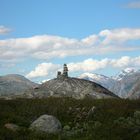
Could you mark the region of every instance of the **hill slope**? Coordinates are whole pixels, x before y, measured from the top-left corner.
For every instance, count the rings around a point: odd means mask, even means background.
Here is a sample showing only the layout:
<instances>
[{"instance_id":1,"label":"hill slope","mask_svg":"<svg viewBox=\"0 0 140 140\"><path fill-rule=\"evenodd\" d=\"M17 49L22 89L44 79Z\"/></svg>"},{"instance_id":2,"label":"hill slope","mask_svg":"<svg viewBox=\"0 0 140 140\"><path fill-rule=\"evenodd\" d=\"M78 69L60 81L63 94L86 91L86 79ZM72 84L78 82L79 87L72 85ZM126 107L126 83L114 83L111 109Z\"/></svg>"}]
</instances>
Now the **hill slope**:
<instances>
[{"instance_id":1,"label":"hill slope","mask_svg":"<svg viewBox=\"0 0 140 140\"><path fill-rule=\"evenodd\" d=\"M123 98L128 98L132 93L130 93L131 91L132 89L134 95L136 91L136 95L138 91L139 91L137 87L137 89L134 87L138 84L138 79L140 79L140 71L136 71L136 72L129 74L123 77L122 79L115 83L116 84L109 89L112 91L114 91L114 93ZM134 91L133 89L135 88L135 89Z\"/></svg>"},{"instance_id":2,"label":"hill slope","mask_svg":"<svg viewBox=\"0 0 140 140\"><path fill-rule=\"evenodd\" d=\"M41 98L42 97L46 97L50 96L57 97L71 97L78 98L80 99L85 97L86 96L92 96L93 98L97 98L97 99L101 98L105 98L118 97L112 93L105 88L98 84L87 80L75 78L66 77L68 78L63 77L65 78L58 78L50 80L44 83L36 88L31 92L32 96Z\"/></svg>"},{"instance_id":3,"label":"hill slope","mask_svg":"<svg viewBox=\"0 0 140 140\"><path fill-rule=\"evenodd\" d=\"M4 76L0 76L0 95L1 97L6 96L22 95L25 91L38 85L39 84L34 83L27 79L23 76L15 74L11 74Z\"/></svg>"},{"instance_id":4,"label":"hill slope","mask_svg":"<svg viewBox=\"0 0 140 140\"><path fill-rule=\"evenodd\" d=\"M140 80L139 78L135 84L134 84L132 89L130 91L128 95L128 98L131 99L140 99Z\"/></svg>"}]
</instances>

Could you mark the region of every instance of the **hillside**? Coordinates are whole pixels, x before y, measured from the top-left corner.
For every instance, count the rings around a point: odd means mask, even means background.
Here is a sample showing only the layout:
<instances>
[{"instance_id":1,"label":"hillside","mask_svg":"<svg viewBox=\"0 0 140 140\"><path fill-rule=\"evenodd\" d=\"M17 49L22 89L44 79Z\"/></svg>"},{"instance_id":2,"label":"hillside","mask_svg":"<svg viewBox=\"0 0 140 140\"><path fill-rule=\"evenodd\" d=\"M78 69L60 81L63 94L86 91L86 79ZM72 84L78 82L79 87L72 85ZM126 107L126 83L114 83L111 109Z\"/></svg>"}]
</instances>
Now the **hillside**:
<instances>
[{"instance_id":1,"label":"hillside","mask_svg":"<svg viewBox=\"0 0 140 140\"><path fill-rule=\"evenodd\" d=\"M112 93L105 88L98 84L97 83L86 80L76 78L66 77L68 78L63 77L65 78L58 78L50 80L44 83L33 90L32 93L34 97L47 97L51 96L56 97L71 97L79 99L81 99L87 96L89 96L96 99L105 98L111 98L118 97Z\"/></svg>"},{"instance_id":2,"label":"hillside","mask_svg":"<svg viewBox=\"0 0 140 140\"><path fill-rule=\"evenodd\" d=\"M128 74L126 75L113 86L109 89L112 91L114 91L114 93L123 98L129 98L130 95L130 91L133 90L133 92L133 94L138 94L135 92L139 92L139 91L138 89L132 90L134 89L137 84L138 84L138 80L140 77L140 72L138 71L130 74Z\"/></svg>"},{"instance_id":3,"label":"hillside","mask_svg":"<svg viewBox=\"0 0 140 140\"><path fill-rule=\"evenodd\" d=\"M97 99L106 98L111 98L118 97L108 90L102 86L94 82L87 80L77 78L73 78L68 76L68 69L66 64L64 64L63 71L63 73L59 72L58 73L57 78L47 81L44 83L40 85L36 88L35 88L28 93L24 96L43 98L41 97L51 97L49 96L56 97L71 97L79 99L81 99L87 96Z\"/></svg>"},{"instance_id":4,"label":"hillside","mask_svg":"<svg viewBox=\"0 0 140 140\"><path fill-rule=\"evenodd\" d=\"M134 84L132 89L129 91L128 98L131 99L140 99L140 79L137 79L136 83Z\"/></svg>"},{"instance_id":5,"label":"hillside","mask_svg":"<svg viewBox=\"0 0 140 140\"><path fill-rule=\"evenodd\" d=\"M27 79L23 76L15 74L11 74L4 76L0 76L0 96L2 97L9 96L22 95L25 91L34 87L38 85L38 84L35 83L30 81L30 80Z\"/></svg>"}]
</instances>

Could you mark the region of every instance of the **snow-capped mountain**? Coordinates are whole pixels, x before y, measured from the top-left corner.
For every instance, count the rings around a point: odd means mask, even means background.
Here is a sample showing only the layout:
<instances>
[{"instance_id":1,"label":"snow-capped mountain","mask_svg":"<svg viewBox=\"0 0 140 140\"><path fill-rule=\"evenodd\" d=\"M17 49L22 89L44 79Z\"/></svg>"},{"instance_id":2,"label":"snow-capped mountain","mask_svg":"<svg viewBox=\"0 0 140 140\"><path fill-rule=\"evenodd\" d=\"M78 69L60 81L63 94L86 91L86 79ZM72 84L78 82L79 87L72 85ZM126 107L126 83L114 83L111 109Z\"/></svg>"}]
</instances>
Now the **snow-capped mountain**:
<instances>
[{"instance_id":1,"label":"snow-capped mountain","mask_svg":"<svg viewBox=\"0 0 140 140\"><path fill-rule=\"evenodd\" d=\"M85 73L79 76L79 78L80 78L92 81L100 84L111 91L117 95L122 98L129 98L133 93L133 97L134 97L136 93L138 95L135 97L140 97L140 91L137 90L140 88L136 88L134 87L139 87L135 85L139 85L138 81L140 78L140 70L137 70L133 68L127 68L123 70L122 70L119 74L113 77L109 77L102 75L89 73Z\"/></svg>"},{"instance_id":2,"label":"snow-capped mountain","mask_svg":"<svg viewBox=\"0 0 140 140\"><path fill-rule=\"evenodd\" d=\"M129 91L128 98L131 99L140 99L140 77L134 85L133 88Z\"/></svg>"},{"instance_id":3,"label":"snow-capped mountain","mask_svg":"<svg viewBox=\"0 0 140 140\"><path fill-rule=\"evenodd\" d=\"M113 77L108 77L103 75L90 73L84 73L78 77L80 81L80 79L83 79L88 80L98 84L104 87L118 96L122 98L126 98L135 99L140 98L140 70L137 70L132 68L128 68L123 70L122 70L119 74ZM12 75L0 76L0 97L9 96L16 96L20 95L20 96L25 93L25 91L35 88L37 91L36 87L40 86L39 85L30 81L23 76L19 75L11 74ZM49 83L50 80L46 82L44 80L43 83ZM55 84L53 84L52 88L52 90L54 85L55 87ZM87 89L84 86L85 90ZM59 82L58 82L59 84L61 83ZM74 79L73 81L75 81ZM28 95L28 92L27 93Z\"/></svg>"},{"instance_id":4,"label":"snow-capped mountain","mask_svg":"<svg viewBox=\"0 0 140 140\"><path fill-rule=\"evenodd\" d=\"M140 71L136 70L138 71L134 71L130 73L127 73L124 77L123 75L122 79L118 80L118 82L111 88L109 89L112 91L114 91L114 93L123 98L128 98L131 94L132 89L136 86L134 85L137 85L138 81L140 78ZM133 95L138 91L134 90L133 90Z\"/></svg>"},{"instance_id":5,"label":"snow-capped mountain","mask_svg":"<svg viewBox=\"0 0 140 140\"><path fill-rule=\"evenodd\" d=\"M102 85L103 86L108 89L110 89L110 85L111 87L115 84L116 80L114 80L114 79L103 75L90 73L83 73L83 74L78 77L78 78L83 79L89 80L90 81L95 82Z\"/></svg>"},{"instance_id":6,"label":"snow-capped mountain","mask_svg":"<svg viewBox=\"0 0 140 140\"><path fill-rule=\"evenodd\" d=\"M138 71L139 70L137 70L134 68L127 68L123 70L116 75L117 76L112 77L114 80L121 81L123 78L133 74Z\"/></svg>"},{"instance_id":7,"label":"snow-capped mountain","mask_svg":"<svg viewBox=\"0 0 140 140\"><path fill-rule=\"evenodd\" d=\"M40 82L38 82L38 84L42 84L52 79L45 79Z\"/></svg>"}]
</instances>

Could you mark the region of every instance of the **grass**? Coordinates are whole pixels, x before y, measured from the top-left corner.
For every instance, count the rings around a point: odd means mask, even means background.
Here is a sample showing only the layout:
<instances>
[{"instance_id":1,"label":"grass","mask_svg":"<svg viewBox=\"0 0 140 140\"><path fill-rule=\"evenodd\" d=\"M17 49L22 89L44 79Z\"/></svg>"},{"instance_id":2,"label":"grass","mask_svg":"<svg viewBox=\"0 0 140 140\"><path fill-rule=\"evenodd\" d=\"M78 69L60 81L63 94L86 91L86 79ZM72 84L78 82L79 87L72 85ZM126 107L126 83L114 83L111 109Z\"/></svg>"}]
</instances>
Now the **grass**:
<instances>
[{"instance_id":1,"label":"grass","mask_svg":"<svg viewBox=\"0 0 140 140\"><path fill-rule=\"evenodd\" d=\"M86 98L81 100L77 100L70 98L48 98L46 99L26 99L4 100L0 100L0 140L139 140L140 138L140 123L139 125L140 118L137 119L138 122L135 121L134 116L134 112L140 111L140 100L132 100L110 99L105 99L97 100ZM67 125L70 127L70 130L63 131L59 134L54 135L50 134L35 132L29 130L28 128L33 121L43 114L53 115L59 119L63 127ZM3 125L7 123L14 123L22 127L20 131L14 132L5 128ZM93 114L88 115L89 110L95 105L96 108ZM130 123L128 121L130 117L133 123L134 124L126 125Z\"/></svg>"}]
</instances>

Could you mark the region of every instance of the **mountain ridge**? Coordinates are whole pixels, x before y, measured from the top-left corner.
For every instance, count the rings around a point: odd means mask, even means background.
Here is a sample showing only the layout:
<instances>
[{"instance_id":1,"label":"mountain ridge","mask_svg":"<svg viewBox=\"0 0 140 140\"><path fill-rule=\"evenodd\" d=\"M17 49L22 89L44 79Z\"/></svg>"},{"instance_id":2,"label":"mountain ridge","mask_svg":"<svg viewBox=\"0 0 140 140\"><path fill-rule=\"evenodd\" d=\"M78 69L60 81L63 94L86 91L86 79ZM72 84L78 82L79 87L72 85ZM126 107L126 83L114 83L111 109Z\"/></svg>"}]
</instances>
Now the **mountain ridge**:
<instances>
[{"instance_id":1,"label":"mountain ridge","mask_svg":"<svg viewBox=\"0 0 140 140\"><path fill-rule=\"evenodd\" d=\"M111 91L117 95L122 98L131 98L129 97L132 93L129 92L129 90L132 90L134 85L137 84L138 81L136 80L140 78L140 70L138 70L131 68L127 68L125 69L120 72L115 76L111 77L108 77L103 75L87 73L83 74L80 76L78 77L81 78L96 82L107 88L107 89ZM133 91L133 96L135 94ZM137 89L133 90L134 91L137 91L135 90ZM139 91L137 94L139 93L140 95ZM138 95L137 96L138 98Z\"/></svg>"},{"instance_id":2,"label":"mountain ridge","mask_svg":"<svg viewBox=\"0 0 140 140\"><path fill-rule=\"evenodd\" d=\"M4 76L0 76L0 97L9 96L20 96L24 94L24 97L28 96L33 97L33 96L37 96L36 93L37 89L40 87L43 87L46 83L49 85L51 82L49 81L54 81L57 79L58 83L59 83L57 86L58 90L60 85L63 84L61 85L65 86L64 82L66 82L69 78L69 82L73 81L75 84L76 86L77 84L77 80L84 79L86 80L86 82L90 81L94 83L96 83L96 85L101 85L101 87L112 92L113 93L115 93L115 95L120 97L123 98L128 98L133 99L140 98L140 91L139 87L140 83L140 70L137 70L132 68L128 68L123 70L115 76L113 77L108 77L100 74L92 73L87 73L87 72L82 74L77 78L72 77L68 77L68 73L60 75L58 75L58 77L47 81L40 85L33 82L29 80L23 76L18 74L9 74ZM56 91L55 92L53 88L54 88L56 83L54 82L55 83L52 82L52 86L51 88L47 88L49 87L47 86L45 93L43 90L39 93L40 96L44 96L44 97L48 95L50 96L51 95L57 96ZM79 87L80 88L87 93L87 91L80 86L78 85ZM67 87L70 91L69 87L73 88L70 83L69 86ZM73 96L74 96L71 91L71 93L65 89L65 90ZM84 96L84 92L80 91L80 89L77 89L77 91L79 90ZM62 90L65 95L68 94ZM59 89L60 94L60 96L62 92ZM79 97L83 95L78 94ZM33 89L35 92L35 93L33 93ZM29 90L29 95L27 95L28 93ZM25 93L26 91L26 95Z\"/></svg>"}]
</instances>

